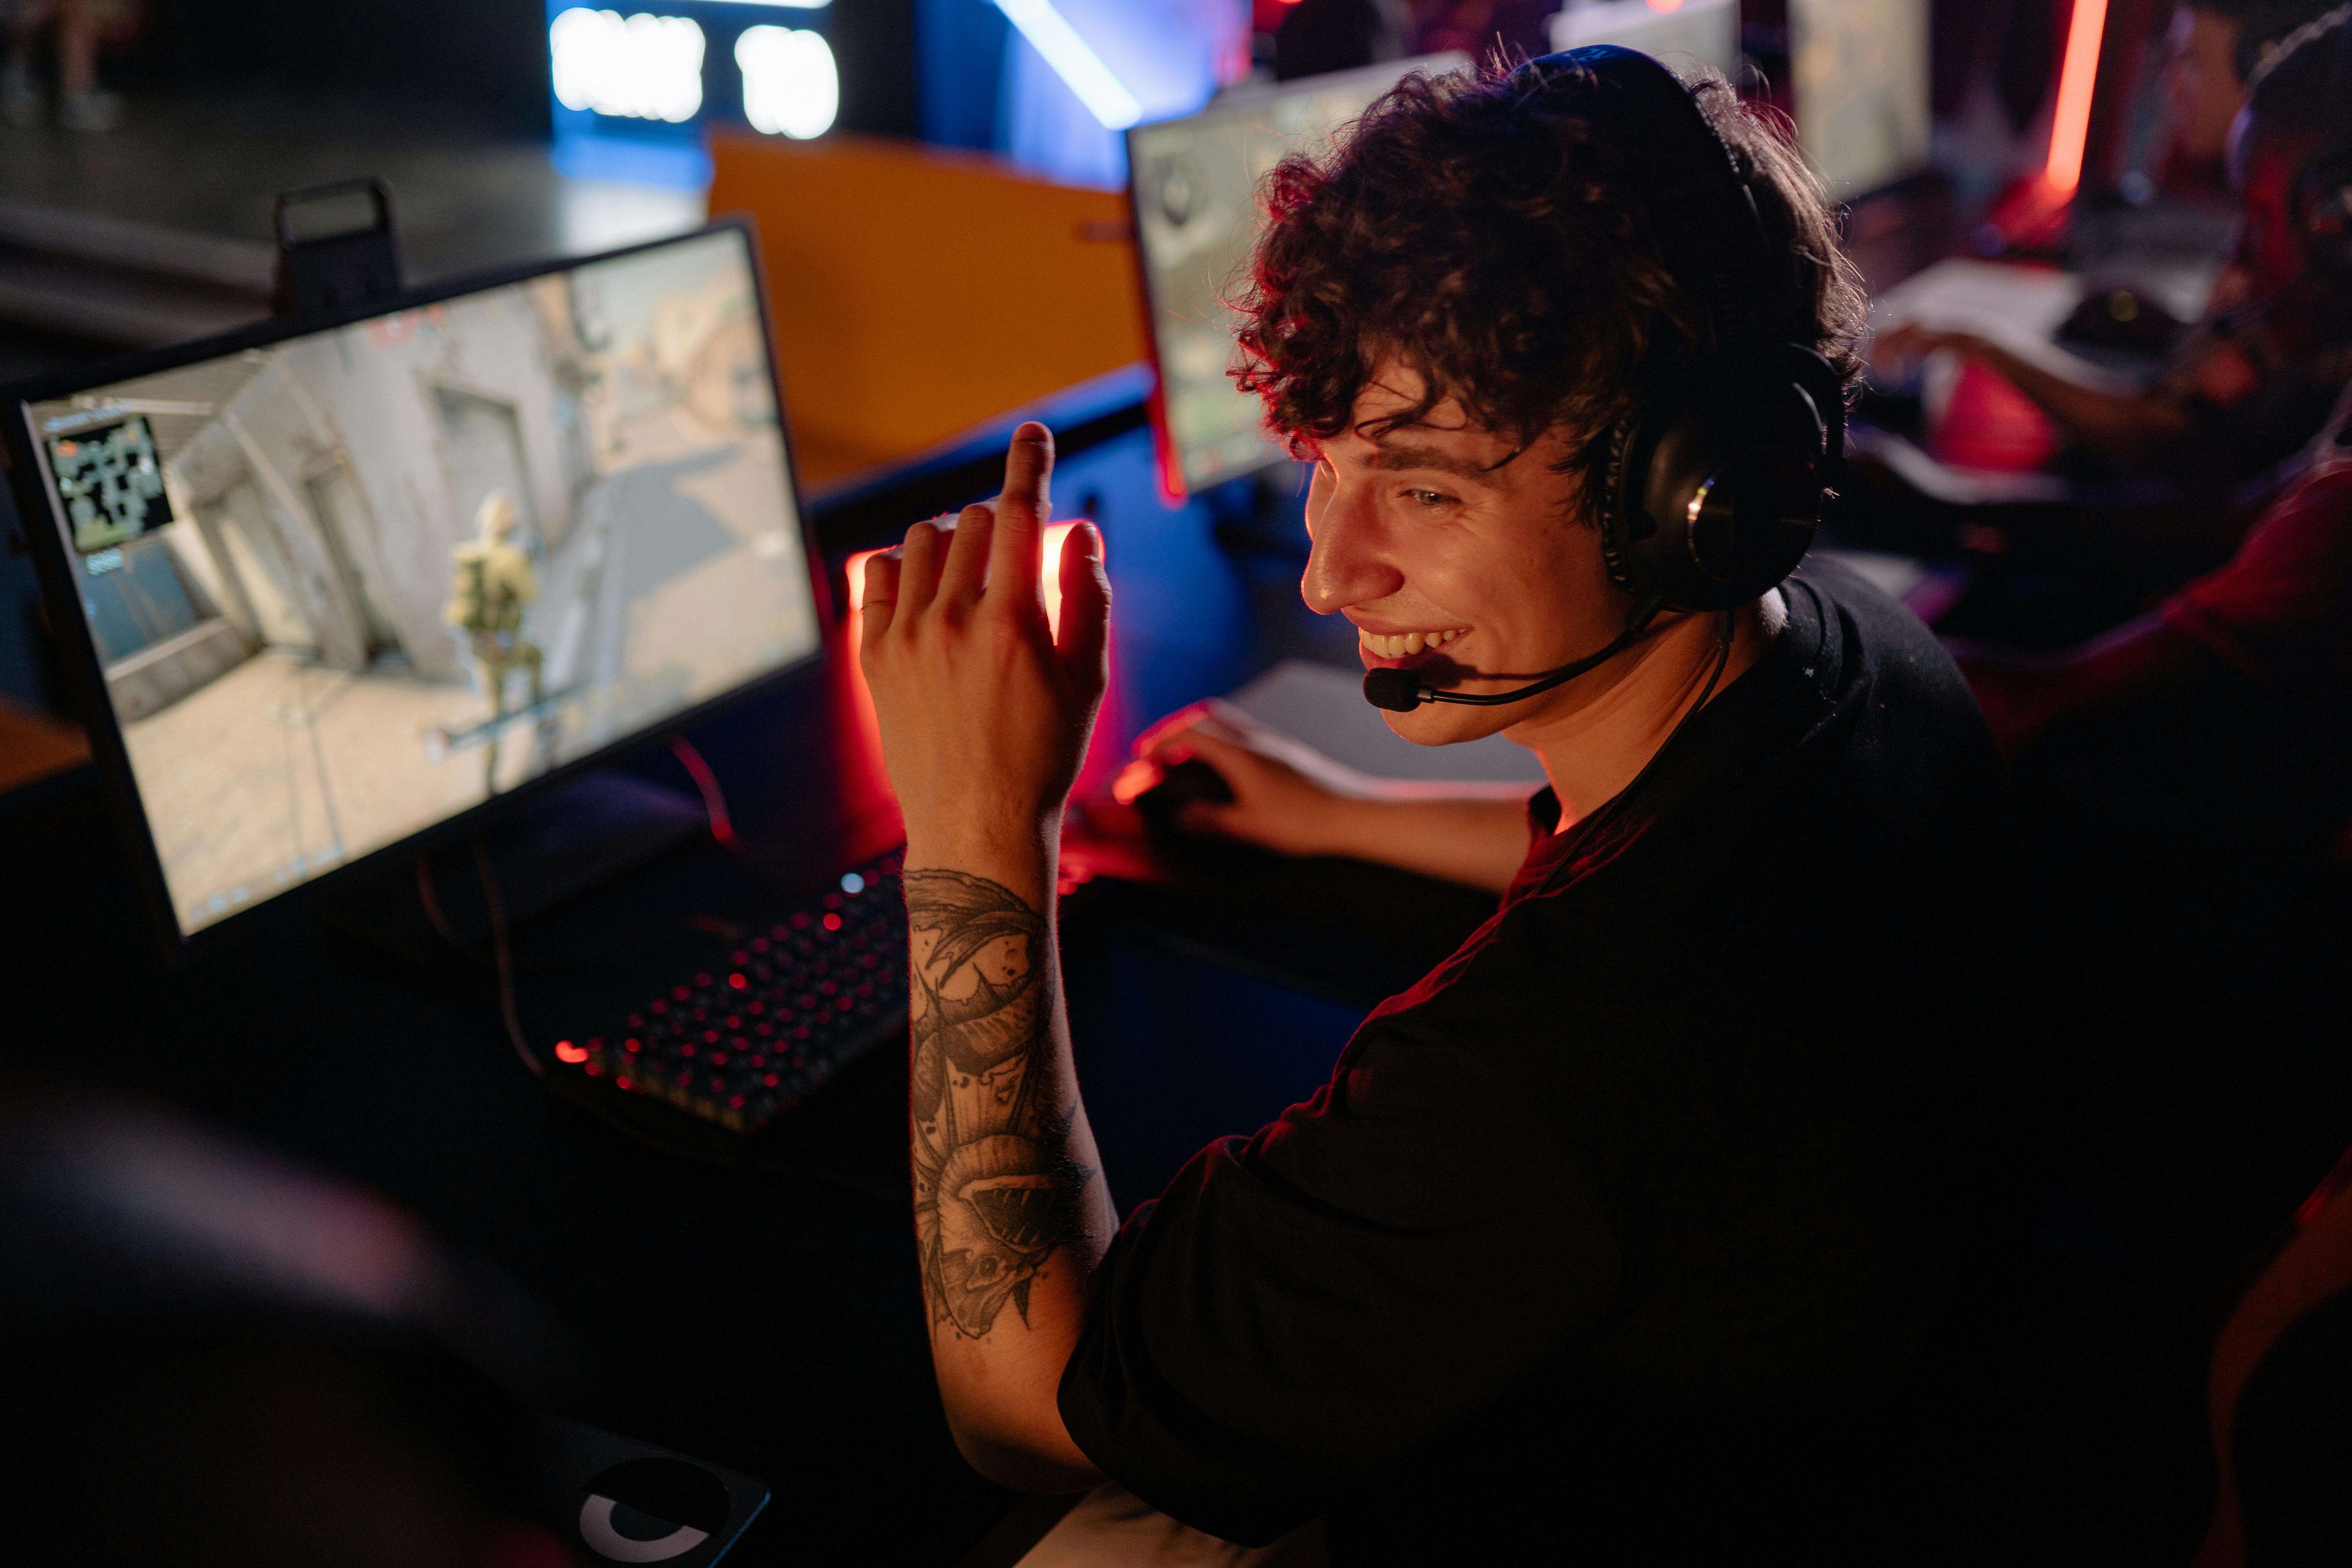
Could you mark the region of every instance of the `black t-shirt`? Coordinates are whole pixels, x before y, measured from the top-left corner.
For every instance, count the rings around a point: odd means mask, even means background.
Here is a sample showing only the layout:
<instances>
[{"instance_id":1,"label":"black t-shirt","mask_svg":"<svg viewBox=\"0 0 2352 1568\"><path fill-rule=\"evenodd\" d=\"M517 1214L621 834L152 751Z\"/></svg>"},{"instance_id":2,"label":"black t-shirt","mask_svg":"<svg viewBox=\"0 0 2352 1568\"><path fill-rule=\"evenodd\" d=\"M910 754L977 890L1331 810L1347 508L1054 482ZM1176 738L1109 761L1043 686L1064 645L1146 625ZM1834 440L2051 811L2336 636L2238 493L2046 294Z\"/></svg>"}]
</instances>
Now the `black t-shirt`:
<instances>
[{"instance_id":1,"label":"black t-shirt","mask_svg":"<svg viewBox=\"0 0 2352 1568\"><path fill-rule=\"evenodd\" d=\"M1180 1521L1248 1543L1327 1513L1337 1561L1660 1561L1746 1548L1877 1558L1934 1507L1912 1481L1948 1475L1981 1326L1967 1290L1997 1272L1981 1257L2001 1234L1985 1173L2008 1156L1997 1113L1998 1051L1976 1025L1965 946L2000 860L2000 770L1974 703L1945 652L1910 614L1851 576L1814 565L1783 586L1789 622L1754 667L1687 721L1635 786L1564 834L1549 791L1534 801L1535 845L1496 915L1423 982L1380 1006L1343 1051L1330 1084L1255 1135L1213 1144L1120 1230L1059 1393L1071 1436L1104 1472Z\"/></svg>"}]
</instances>

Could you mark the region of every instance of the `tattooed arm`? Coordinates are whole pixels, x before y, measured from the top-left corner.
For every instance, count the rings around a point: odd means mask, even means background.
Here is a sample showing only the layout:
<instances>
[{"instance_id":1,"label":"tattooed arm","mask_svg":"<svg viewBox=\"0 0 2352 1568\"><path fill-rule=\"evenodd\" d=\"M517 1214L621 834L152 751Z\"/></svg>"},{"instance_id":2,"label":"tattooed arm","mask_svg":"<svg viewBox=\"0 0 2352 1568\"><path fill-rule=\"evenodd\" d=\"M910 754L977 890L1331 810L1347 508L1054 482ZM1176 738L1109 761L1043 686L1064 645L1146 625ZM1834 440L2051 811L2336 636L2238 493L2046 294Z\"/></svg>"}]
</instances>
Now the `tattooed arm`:
<instances>
[{"instance_id":1,"label":"tattooed arm","mask_svg":"<svg viewBox=\"0 0 2352 1568\"><path fill-rule=\"evenodd\" d=\"M1079 1490L1098 1479L1063 1426L1055 1399L1060 1375L1077 1338L1092 1276L1117 1223L1079 1099L1060 991L1053 915L1059 817L1102 691L1108 593L1098 538L1082 527L1064 552L1062 636L1050 634L1037 584L1052 440L1041 426L1024 425L1013 439L1004 493L993 507L967 508L952 531L918 523L900 552L868 569L860 652L908 835L905 882L910 932L910 1147L919 1269L942 1399L960 1447L979 1470L1003 1484L1038 1490Z\"/></svg>"}]
</instances>

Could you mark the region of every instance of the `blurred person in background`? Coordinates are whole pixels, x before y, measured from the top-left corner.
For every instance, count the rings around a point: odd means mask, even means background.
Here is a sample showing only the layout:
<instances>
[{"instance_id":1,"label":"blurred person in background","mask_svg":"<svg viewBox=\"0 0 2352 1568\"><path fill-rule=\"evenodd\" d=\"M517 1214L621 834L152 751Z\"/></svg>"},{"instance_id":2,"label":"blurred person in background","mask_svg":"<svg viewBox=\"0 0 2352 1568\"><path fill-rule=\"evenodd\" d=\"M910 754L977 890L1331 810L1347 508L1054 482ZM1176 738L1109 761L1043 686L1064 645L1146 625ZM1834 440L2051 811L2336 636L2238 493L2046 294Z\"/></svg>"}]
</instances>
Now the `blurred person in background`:
<instances>
[{"instance_id":1,"label":"blurred person in background","mask_svg":"<svg viewBox=\"0 0 2352 1568\"><path fill-rule=\"evenodd\" d=\"M2229 558L2251 525L2308 463L2311 444L2352 371L2352 34L2344 5L2287 35L2261 68L2231 136L2231 163L2242 204L2231 259L2215 286L2204 322L2188 333L2142 392L2083 386L1979 334L1906 323L1881 333L1870 352L1883 372L1946 351L2043 416L2060 445L2040 466L2062 485L2047 499L1982 501L1924 488L1862 435L1835 528L1843 543L1921 556L1971 559L1977 580L1949 629L2003 641L2064 643L2122 622ZM1948 415L1939 439L1964 444L1988 433L1956 424Z\"/></svg>"},{"instance_id":2,"label":"blurred person in background","mask_svg":"<svg viewBox=\"0 0 2352 1568\"><path fill-rule=\"evenodd\" d=\"M2190 584L2156 610L2101 637L2050 654L1962 647L1958 659L2001 750L2018 764L2031 799L2077 850L2107 845L2118 859L2144 858L2155 847L2168 867L2220 857L2285 867L2352 866L2352 388L2347 388L2310 454L2308 471L2263 515L2229 563Z\"/></svg>"},{"instance_id":3,"label":"blurred person in background","mask_svg":"<svg viewBox=\"0 0 2352 1568\"><path fill-rule=\"evenodd\" d=\"M2246 102L2248 84L2284 36L2332 9L2326 0L2185 0L2175 11L2168 38L2168 58L2161 82L2165 97L2165 165L2168 183L2183 180L2220 184L2226 179L2225 161L2231 129Z\"/></svg>"},{"instance_id":4,"label":"blurred person in background","mask_svg":"<svg viewBox=\"0 0 2352 1568\"><path fill-rule=\"evenodd\" d=\"M1458 51L1477 58L1500 47L1513 60L1541 55L1549 48L1549 21L1559 7L1547 0L1419 0L1414 8L1416 26L1413 54L1423 55Z\"/></svg>"},{"instance_id":5,"label":"blurred person in background","mask_svg":"<svg viewBox=\"0 0 2352 1568\"><path fill-rule=\"evenodd\" d=\"M2213 289L2206 318L2146 391L2122 395L2070 381L1976 333L1906 323L1881 334L1871 346L1874 364L1898 368L1930 353L1948 351L1996 371L2047 415L2075 456L2094 459L2116 477L2168 477L2189 482L2233 484L2259 477L2307 443L2352 372L2352 276L2335 259L2346 245L2340 186L2320 191L2305 174L2352 139L2352 75L2344 62L2346 6L2288 34L2288 52L2273 52L2234 123L2229 167L2242 207L2231 257ZM2178 124L2199 136L2211 105L2201 101Z\"/></svg>"},{"instance_id":6,"label":"blurred person in background","mask_svg":"<svg viewBox=\"0 0 2352 1568\"><path fill-rule=\"evenodd\" d=\"M123 114L121 96L98 85L97 64L101 46L121 44L135 32L142 17L139 0L0 0L0 25L10 30L9 54L5 67L0 67L0 110L13 124L28 129L42 122L45 105L35 49L43 34L53 34L56 41L56 122L63 128L79 132L104 132L117 127Z\"/></svg>"},{"instance_id":7,"label":"blurred person in background","mask_svg":"<svg viewBox=\"0 0 2352 1568\"><path fill-rule=\"evenodd\" d=\"M1385 60L1457 51L1479 59L1498 51L1512 61L1540 55L1549 48L1549 18L1559 7L1549 0L1298 0L1286 13L1274 40L1276 79L1287 79L1360 68Z\"/></svg>"}]
</instances>

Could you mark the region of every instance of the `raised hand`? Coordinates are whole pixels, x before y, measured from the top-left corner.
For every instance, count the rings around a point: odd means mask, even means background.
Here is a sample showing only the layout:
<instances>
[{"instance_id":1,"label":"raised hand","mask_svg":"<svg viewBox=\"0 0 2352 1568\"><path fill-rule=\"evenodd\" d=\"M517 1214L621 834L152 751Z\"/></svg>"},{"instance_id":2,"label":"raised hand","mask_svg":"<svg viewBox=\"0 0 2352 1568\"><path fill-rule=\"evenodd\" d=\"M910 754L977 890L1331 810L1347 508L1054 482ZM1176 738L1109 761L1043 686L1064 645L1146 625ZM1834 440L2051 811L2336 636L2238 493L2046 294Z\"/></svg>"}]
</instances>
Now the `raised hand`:
<instances>
[{"instance_id":1,"label":"raised hand","mask_svg":"<svg viewBox=\"0 0 2352 1568\"><path fill-rule=\"evenodd\" d=\"M872 559L866 569L860 659L879 718L886 765L906 819L910 859L956 865L966 849L1035 843L1055 823L1081 761L1105 683L1108 588L1100 538L1090 523L1079 523L1061 554L1062 614L1058 644L1048 626L1039 579L1053 449L1051 432L1033 421L1016 429L1009 448L1004 489L995 503L967 506L950 529L919 521L898 550Z\"/></svg>"}]
</instances>

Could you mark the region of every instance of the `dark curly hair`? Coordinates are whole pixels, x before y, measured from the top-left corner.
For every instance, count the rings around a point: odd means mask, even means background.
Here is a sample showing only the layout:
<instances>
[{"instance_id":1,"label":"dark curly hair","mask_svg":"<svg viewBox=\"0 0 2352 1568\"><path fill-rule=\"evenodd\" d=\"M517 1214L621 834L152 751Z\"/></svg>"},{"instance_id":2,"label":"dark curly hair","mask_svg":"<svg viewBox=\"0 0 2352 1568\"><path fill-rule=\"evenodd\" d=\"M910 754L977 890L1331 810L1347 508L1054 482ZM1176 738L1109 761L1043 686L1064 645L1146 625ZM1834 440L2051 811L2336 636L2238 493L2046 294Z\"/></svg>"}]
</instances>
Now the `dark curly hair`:
<instances>
[{"instance_id":1,"label":"dark curly hair","mask_svg":"<svg viewBox=\"0 0 2352 1568\"><path fill-rule=\"evenodd\" d=\"M1268 428L1298 457L1349 426L1355 402L1380 364L1393 356L1423 374L1426 395L1366 435L1412 424L1450 395L1481 425L1526 446L1557 425L1570 434L1569 469L1591 479L1605 462L1611 434L1646 391L1706 350L1709 316L1663 265L1638 192L1624 188L1624 159L1610 127L1576 111L1576 97L1512 82L1499 59L1470 73L1405 77L1320 154L1290 155L1260 185L1266 218L1241 297L1237 384L1263 398ZM1754 195L1774 253L1789 258L1784 304L1794 332L1852 378L1866 308L1856 271L1843 255L1821 187L1780 132L1741 104L1727 82L1709 71L1692 87Z\"/></svg>"}]
</instances>

